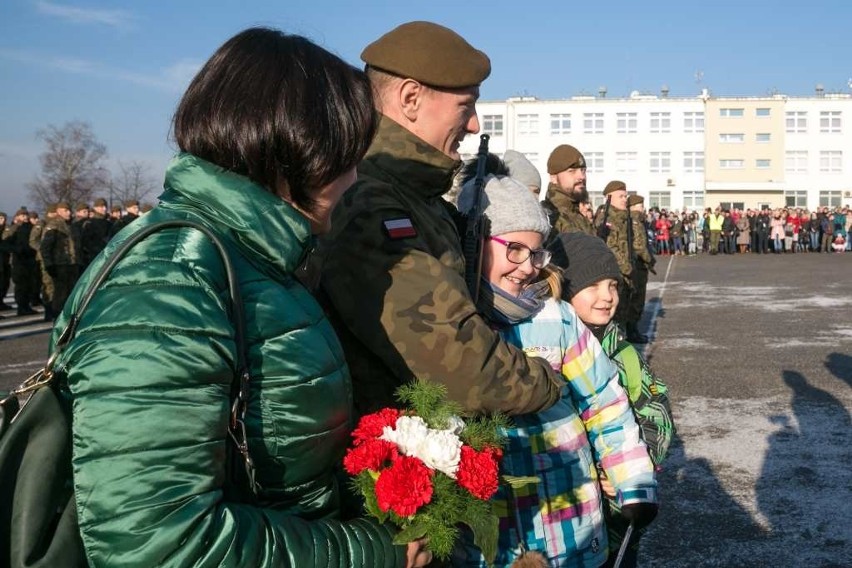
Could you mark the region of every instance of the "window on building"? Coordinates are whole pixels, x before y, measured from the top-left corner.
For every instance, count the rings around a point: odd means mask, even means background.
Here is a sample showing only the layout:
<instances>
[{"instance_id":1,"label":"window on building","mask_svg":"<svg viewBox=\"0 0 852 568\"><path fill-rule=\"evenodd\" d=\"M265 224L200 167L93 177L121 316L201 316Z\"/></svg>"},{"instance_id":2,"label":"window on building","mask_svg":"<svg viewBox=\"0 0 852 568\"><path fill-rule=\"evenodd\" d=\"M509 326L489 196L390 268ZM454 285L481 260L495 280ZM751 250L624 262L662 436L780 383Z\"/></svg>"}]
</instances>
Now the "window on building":
<instances>
[{"instance_id":1,"label":"window on building","mask_svg":"<svg viewBox=\"0 0 852 568\"><path fill-rule=\"evenodd\" d=\"M525 157L535 166L538 167L539 154L536 152L522 152Z\"/></svg>"},{"instance_id":2,"label":"window on building","mask_svg":"<svg viewBox=\"0 0 852 568\"><path fill-rule=\"evenodd\" d=\"M650 112L650 133L669 133L671 130L671 112Z\"/></svg>"},{"instance_id":3,"label":"window on building","mask_svg":"<svg viewBox=\"0 0 852 568\"><path fill-rule=\"evenodd\" d=\"M756 111L756 117L769 117L770 115L770 108L757 108Z\"/></svg>"},{"instance_id":4,"label":"window on building","mask_svg":"<svg viewBox=\"0 0 852 568\"><path fill-rule=\"evenodd\" d=\"M786 133L807 133L807 111L788 111L786 114Z\"/></svg>"},{"instance_id":5,"label":"window on building","mask_svg":"<svg viewBox=\"0 0 852 568\"><path fill-rule=\"evenodd\" d=\"M649 208L656 207L662 209L670 209L671 205L671 192L667 191L649 191Z\"/></svg>"},{"instance_id":6,"label":"window on building","mask_svg":"<svg viewBox=\"0 0 852 568\"><path fill-rule=\"evenodd\" d=\"M769 143L771 138L771 137L770 133L756 133L755 138L757 143Z\"/></svg>"},{"instance_id":7,"label":"window on building","mask_svg":"<svg viewBox=\"0 0 852 568\"><path fill-rule=\"evenodd\" d=\"M767 169L771 167L771 160L769 159L756 159L755 163L755 167L758 169Z\"/></svg>"},{"instance_id":8,"label":"window on building","mask_svg":"<svg viewBox=\"0 0 852 568\"><path fill-rule=\"evenodd\" d=\"M584 113L583 118L583 129L585 134L603 134L604 130L604 122L603 113Z\"/></svg>"},{"instance_id":9,"label":"window on building","mask_svg":"<svg viewBox=\"0 0 852 568\"><path fill-rule=\"evenodd\" d=\"M588 174L589 173L604 173L604 152L588 152L584 154Z\"/></svg>"},{"instance_id":10,"label":"window on building","mask_svg":"<svg viewBox=\"0 0 852 568\"><path fill-rule=\"evenodd\" d=\"M807 207L807 191L791 190L785 190L784 195L786 207Z\"/></svg>"},{"instance_id":11,"label":"window on building","mask_svg":"<svg viewBox=\"0 0 852 568\"><path fill-rule=\"evenodd\" d=\"M589 192L589 201L591 205L593 212L596 212L599 207L604 204L606 200L602 192Z\"/></svg>"},{"instance_id":12,"label":"window on building","mask_svg":"<svg viewBox=\"0 0 852 568\"><path fill-rule=\"evenodd\" d=\"M744 108L720 108L720 117L726 117L730 118L743 117L744 115Z\"/></svg>"},{"instance_id":13,"label":"window on building","mask_svg":"<svg viewBox=\"0 0 852 568\"><path fill-rule=\"evenodd\" d=\"M519 136L533 136L539 134L539 116L536 114L519 114L517 117L517 132Z\"/></svg>"},{"instance_id":14,"label":"window on building","mask_svg":"<svg viewBox=\"0 0 852 568\"><path fill-rule=\"evenodd\" d=\"M697 210L698 209L702 209L704 206L704 191L683 191L683 204L685 208Z\"/></svg>"},{"instance_id":15,"label":"window on building","mask_svg":"<svg viewBox=\"0 0 852 568\"><path fill-rule=\"evenodd\" d=\"M785 151L785 172L790 173L807 173L808 151Z\"/></svg>"},{"instance_id":16,"label":"window on building","mask_svg":"<svg viewBox=\"0 0 852 568\"><path fill-rule=\"evenodd\" d=\"M820 191L819 196L819 206L822 207L826 206L829 207L834 207L841 206L842 195L842 191Z\"/></svg>"},{"instance_id":17,"label":"window on building","mask_svg":"<svg viewBox=\"0 0 852 568\"><path fill-rule=\"evenodd\" d=\"M550 114L550 131L551 135L566 135L571 133L571 114Z\"/></svg>"},{"instance_id":18,"label":"window on building","mask_svg":"<svg viewBox=\"0 0 852 568\"><path fill-rule=\"evenodd\" d=\"M704 171L704 152L684 152L683 155L684 158L683 165L685 173L700 173Z\"/></svg>"},{"instance_id":19,"label":"window on building","mask_svg":"<svg viewBox=\"0 0 852 568\"><path fill-rule=\"evenodd\" d=\"M637 132L637 113L616 113L617 133L624 134Z\"/></svg>"},{"instance_id":20,"label":"window on building","mask_svg":"<svg viewBox=\"0 0 852 568\"><path fill-rule=\"evenodd\" d=\"M637 152L616 152L616 171L621 172L637 172Z\"/></svg>"},{"instance_id":21,"label":"window on building","mask_svg":"<svg viewBox=\"0 0 852 568\"><path fill-rule=\"evenodd\" d=\"M482 120L482 133L492 136L503 136L504 132L503 117L502 115L483 115Z\"/></svg>"},{"instance_id":22,"label":"window on building","mask_svg":"<svg viewBox=\"0 0 852 568\"><path fill-rule=\"evenodd\" d=\"M820 151L820 172L827 173L842 173L842 151Z\"/></svg>"},{"instance_id":23,"label":"window on building","mask_svg":"<svg viewBox=\"0 0 852 568\"><path fill-rule=\"evenodd\" d=\"M684 133L699 133L704 132L704 112L684 112Z\"/></svg>"},{"instance_id":24,"label":"window on building","mask_svg":"<svg viewBox=\"0 0 852 568\"><path fill-rule=\"evenodd\" d=\"M820 111L820 133L841 133L841 111Z\"/></svg>"},{"instance_id":25,"label":"window on building","mask_svg":"<svg viewBox=\"0 0 852 568\"><path fill-rule=\"evenodd\" d=\"M721 169L743 169L744 165L744 159L720 159L719 164Z\"/></svg>"},{"instance_id":26,"label":"window on building","mask_svg":"<svg viewBox=\"0 0 852 568\"><path fill-rule=\"evenodd\" d=\"M744 202L721 202L720 200L719 207L723 210L732 210L737 209L741 210L745 209Z\"/></svg>"},{"instance_id":27,"label":"window on building","mask_svg":"<svg viewBox=\"0 0 852 568\"><path fill-rule=\"evenodd\" d=\"M671 152L650 152L650 173L667 173L671 171Z\"/></svg>"},{"instance_id":28,"label":"window on building","mask_svg":"<svg viewBox=\"0 0 852 568\"><path fill-rule=\"evenodd\" d=\"M719 133L719 143L743 143L745 136L743 133Z\"/></svg>"}]
</instances>

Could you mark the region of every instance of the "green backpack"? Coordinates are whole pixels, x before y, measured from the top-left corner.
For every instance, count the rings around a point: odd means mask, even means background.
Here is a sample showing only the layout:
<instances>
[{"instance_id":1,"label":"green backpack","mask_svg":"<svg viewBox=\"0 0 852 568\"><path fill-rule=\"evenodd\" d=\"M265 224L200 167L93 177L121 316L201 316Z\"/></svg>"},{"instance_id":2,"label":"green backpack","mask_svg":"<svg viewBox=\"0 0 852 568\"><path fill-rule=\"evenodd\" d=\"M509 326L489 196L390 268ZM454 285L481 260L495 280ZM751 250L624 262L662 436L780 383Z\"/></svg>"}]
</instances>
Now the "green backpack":
<instances>
[{"instance_id":1,"label":"green backpack","mask_svg":"<svg viewBox=\"0 0 852 568\"><path fill-rule=\"evenodd\" d=\"M664 460L675 431L667 387L654 373L632 344L626 341L616 325L610 324L605 334L602 346L606 353L619 369L619 382L626 390L644 441L648 447L650 456L654 465L658 465Z\"/></svg>"}]
</instances>

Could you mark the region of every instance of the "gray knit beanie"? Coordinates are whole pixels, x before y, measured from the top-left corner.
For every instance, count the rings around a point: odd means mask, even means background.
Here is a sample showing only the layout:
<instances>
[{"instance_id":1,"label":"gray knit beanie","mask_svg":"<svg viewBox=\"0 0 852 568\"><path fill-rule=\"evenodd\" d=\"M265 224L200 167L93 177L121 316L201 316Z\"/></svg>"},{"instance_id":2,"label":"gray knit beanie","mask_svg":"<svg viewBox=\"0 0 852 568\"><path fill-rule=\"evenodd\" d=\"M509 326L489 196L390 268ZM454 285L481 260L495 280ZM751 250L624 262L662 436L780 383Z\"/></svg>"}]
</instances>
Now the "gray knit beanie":
<instances>
[{"instance_id":1,"label":"gray knit beanie","mask_svg":"<svg viewBox=\"0 0 852 568\"><path fill-rule=\"evenodd\" d=\"M604 279L611 278L620 282L622 277L618 263L613 253L602 239L596 236L579 232L561 233L547 248L552 252L551 264L563 269L562 285L562 298L568 302L577 293L583 289Z\"/></svg>"},{"instance_id":2,"label":"gray knit beanie","mask_svg":"<svg viewBox=\"0 0 852 568\"><path fill-rule=\"evenodd\" d=\"M520 231L531 231L540 232L546 239L551 229L550 223L537 198L523 183L507 176L488 175L485 179L482 196L482 209L490 224L489 235L498 235ZM473 207L474 193L474 180L469 180L463 187L458 199L458 209L463 213L467 213Z\"/></svg>"},{"instance_id":3,"label":"gray knit beanie","mask_svg":"<svg viewBox=\"0 0 852 568\"><path fill-rule=\"evenodd\" d=\"M502 159L508 170L511 177L527 186L540 190L542 185L540 173L532 163L521 153L514 150L506 150Z\"/></svg>"}]
</instances>

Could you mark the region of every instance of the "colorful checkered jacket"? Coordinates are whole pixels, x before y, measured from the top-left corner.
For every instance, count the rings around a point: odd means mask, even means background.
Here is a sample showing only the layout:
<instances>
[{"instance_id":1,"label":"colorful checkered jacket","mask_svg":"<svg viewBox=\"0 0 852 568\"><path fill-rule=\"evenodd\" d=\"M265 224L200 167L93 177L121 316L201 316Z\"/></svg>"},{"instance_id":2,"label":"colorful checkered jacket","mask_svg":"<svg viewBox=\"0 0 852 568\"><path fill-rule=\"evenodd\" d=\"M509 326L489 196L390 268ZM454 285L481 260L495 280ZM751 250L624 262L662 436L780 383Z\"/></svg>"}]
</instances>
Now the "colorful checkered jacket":
<instances>
[{"instance_id":1,"label":"colorful checkered jacket","mask_svg":"<svg viewBox=\"0 0 852 568\"><path fill-rule=\"evenodd\" d=\"M618 383L618 371L592 334L579 319L569 304L551 299L534 318L503 331L506 340L524 349L528 356L544 357L565 378L566 384L559 402L544 412L513 417L513 426L505 432L508 440L501 466L502 475L529 478L526 483L502 484L492 502L499 519L499 548L495 566L508 566L526 550L538 551L547 557L552 566L573 567L598 567L607 559L607 542L596 463L602 466L618 492L620 502L656 501L656 483L652 464L629 405L626 393ZM454 554L453 566L486 566L480 552L465 535Z\"/></svg>"}]
</instances>

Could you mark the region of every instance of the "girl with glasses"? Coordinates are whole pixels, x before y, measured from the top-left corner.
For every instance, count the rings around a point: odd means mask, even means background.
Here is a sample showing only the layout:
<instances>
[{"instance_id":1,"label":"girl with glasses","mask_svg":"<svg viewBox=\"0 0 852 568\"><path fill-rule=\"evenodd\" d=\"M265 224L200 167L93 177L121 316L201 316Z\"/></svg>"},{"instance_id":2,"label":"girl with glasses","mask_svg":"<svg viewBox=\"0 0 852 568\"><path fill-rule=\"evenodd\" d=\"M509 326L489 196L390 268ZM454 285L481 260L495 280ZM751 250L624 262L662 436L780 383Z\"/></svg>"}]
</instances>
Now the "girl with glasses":
<instances>
[{"instance_id":1,"label":"girl with glasses","mask_svg":"<svg viewBox=\"0 0 852 568\"><path fill-rule=\"evenodd\" d=\"M656 512L656 482L646 446L642 442L624 390L618 383L617 370L568 303L560 301L560 272L550 266L551 253L542 246L550 230L550 223L535 197L524 185L509 177L487 176L483 190L482 207L490 232L483 249L479 310L507 341L524 350L528 357L543 357L566 380L561 399L547 411L513 417L512 426L507 429L500 474L527 478L527 482L519 486L502 485L493 499L493 507L501 519L496 566L508 566L522 558L548 566L602 566L607 560L607 542L596 463L602 467L621 493L623 506L639 525L648 524ZM452 563L456 566L486 566L480 552L467 533L458 546ZM466 183L459 196L459 209L464 213L473 206L473 182Z\"/></svg>"}]
</instances>

